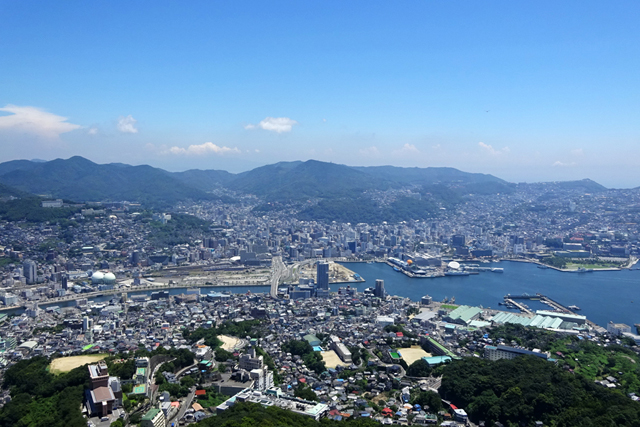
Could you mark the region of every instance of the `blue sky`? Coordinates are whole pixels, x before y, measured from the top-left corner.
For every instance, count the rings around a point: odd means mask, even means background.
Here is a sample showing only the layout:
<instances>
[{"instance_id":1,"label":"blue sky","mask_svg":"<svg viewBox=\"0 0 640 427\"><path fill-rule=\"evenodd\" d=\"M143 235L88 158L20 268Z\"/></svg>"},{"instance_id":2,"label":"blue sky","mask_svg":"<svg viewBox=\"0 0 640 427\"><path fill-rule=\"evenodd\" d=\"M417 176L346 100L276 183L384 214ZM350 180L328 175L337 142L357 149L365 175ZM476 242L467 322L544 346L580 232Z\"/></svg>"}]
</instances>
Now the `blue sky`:
<instances>
[{"instance_id":1,"label":"blue sky","mask_svg":"<svg viewBox=\"0 0 640 427\"><path fill-rule=\"evenodd\" d=\"M640 187L640 25L639 2L541 2L373 1L175 2L153 1L64 2L0 1L0 161L22 158L53 159L81 155L100 163L149 164L171 170L195 168L225 169L235 172L278 161L315 159L352 165L449 166L468 171L489 173L516 182L591 178L610 187Z\"/></svg>"}]
</instances>

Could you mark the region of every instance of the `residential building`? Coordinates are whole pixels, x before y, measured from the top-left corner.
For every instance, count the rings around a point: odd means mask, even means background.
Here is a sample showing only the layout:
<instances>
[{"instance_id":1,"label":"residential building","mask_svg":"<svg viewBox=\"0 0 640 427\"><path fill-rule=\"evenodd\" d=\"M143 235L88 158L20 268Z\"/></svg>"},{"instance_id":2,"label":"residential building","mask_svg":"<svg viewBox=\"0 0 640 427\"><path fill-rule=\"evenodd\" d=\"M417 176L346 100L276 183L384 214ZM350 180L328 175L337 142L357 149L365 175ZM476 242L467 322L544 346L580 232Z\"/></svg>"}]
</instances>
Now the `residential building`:
<instances>
[{"instance_id":1,"label":"residential building","mask_svg":"<svg viewBox=\"0 0 640 427\"><path fill-rule=\"evenodd\" d=\"M140 427L165 427L166 420L164 414L161 409L153 408L146 413L142 416L140 423Z\"/></svg>"}]
</instances>

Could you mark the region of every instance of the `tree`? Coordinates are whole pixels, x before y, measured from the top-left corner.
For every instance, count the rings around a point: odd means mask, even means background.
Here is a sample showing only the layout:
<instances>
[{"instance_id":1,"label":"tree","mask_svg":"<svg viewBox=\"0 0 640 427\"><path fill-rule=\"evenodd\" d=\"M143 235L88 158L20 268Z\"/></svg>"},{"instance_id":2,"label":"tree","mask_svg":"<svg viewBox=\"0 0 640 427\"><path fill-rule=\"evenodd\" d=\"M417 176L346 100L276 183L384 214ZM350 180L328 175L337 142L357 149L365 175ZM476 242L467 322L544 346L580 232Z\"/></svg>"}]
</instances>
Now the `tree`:
<instances>
[{"instance_id":1,"label":"tree","mask_svg":"<svg viewBox=\"0 0 640 427\"><path fill-rule=\"evenodd\" d=\"M221 348L219 348L215 350L215 360L219 362L224 362L230 359L233 359L234 357L233 353L227 351Z\"/></svg>"},{"instance_id":2,"label":"tree","mask_svg":"<svg viewBox=\"0 0 640 427\"><path fill-rule=\"evenodd\" d=\"M282 350L293 355L303 356L304 355L313 352L313 348L307 341L303 340L290 340L282 345Z\"/></svg>"},{"instance_id":3,"label":"tree","mask_svg":"<svg viewBox=\"0 0 640 427\"><path fill-rule=\"evenodd\" d=\"M298 397L302 399L313 401L318 401L318 397L314 391L307 385L303 383L301 383L295 388L294 392L294 396Z\"/></svg>"},{"instance_id":4,"label":"tree","mask_svg":"<svg viewBox=\"0 0 640 427\"><path fill-rule=\"evenodd\" d=\"M180 381L181 385L183 386L190 387L194 386L196 382L194 378L191 376L184 376Z\"/></svg>"},{"instance_id":5,"label":"tree","mask_svg":"<svg viewBox=\"0 0 640 427\"><path fill-rule=\"evenodd\" d=\"M475 358L467 358L453 362L444 367L440 392L443 397L459 407L465 408L472 421L485 420L492 424L496 421L509 425L531 425L536 421L541 421L546 425L578 426L625 425L633 425L640 417L640 406L621 393L596 385L593 381L579 374L572 374L553 364L533 356L521 356L511 360L501 360L492 362ZM584 352L583 357L589 357L589 353Z\"/></svg>"},{"instance_id":6,"label":"tree","mask_svg":"<svg viewBox=\"0 0 640 427\"><path fill-rule=\"evenodd\" d=\"M429 408L429 411L436 413L442 409L442 404L440 396L436 393L431 391L422 391L414 396L410 403L414 404L418 404L425 408Z\"/></svg>"},{"instance_id":7,"label":"tree","mask_svg":"<svg viewBox=\"0 0 640 427\"><path fill-rule=\"evenodd\" d=\"M407 372L406 372L408 376L417 377L425 377L429 376L431 372L431 368L428 362L422 359L418 359L408 367Z\"/></svg>"}]
</instances>

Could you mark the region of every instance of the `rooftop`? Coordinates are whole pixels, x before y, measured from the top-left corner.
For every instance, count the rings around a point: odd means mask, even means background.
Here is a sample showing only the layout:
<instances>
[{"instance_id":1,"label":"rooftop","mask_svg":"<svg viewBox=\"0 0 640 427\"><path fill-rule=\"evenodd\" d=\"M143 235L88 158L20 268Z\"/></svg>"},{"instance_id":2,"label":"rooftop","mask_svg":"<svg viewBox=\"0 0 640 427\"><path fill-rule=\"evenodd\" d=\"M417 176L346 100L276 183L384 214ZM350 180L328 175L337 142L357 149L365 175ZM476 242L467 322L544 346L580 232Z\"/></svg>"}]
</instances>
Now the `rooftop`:
<instances>
[{"instance_id":1,"label":"rooftop","mask_svg":"<svg viewBox=\"0 0 640 427\"><path fill-rule=\"evenodd\" d=\"M152 409L151 409L140 419L142 420L151 421L161 412L160 409L154 408Z\"/></svg>"}]
</instances>

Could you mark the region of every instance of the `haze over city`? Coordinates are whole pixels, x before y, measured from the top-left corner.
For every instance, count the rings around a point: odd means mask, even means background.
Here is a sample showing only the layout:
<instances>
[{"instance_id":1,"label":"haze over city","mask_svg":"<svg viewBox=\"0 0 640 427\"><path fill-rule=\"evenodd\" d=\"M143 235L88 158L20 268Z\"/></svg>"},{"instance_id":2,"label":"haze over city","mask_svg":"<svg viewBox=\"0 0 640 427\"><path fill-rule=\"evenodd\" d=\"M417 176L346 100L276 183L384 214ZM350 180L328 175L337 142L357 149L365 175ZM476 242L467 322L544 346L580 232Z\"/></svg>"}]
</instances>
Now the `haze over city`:
<instances>
[{"instance_id":1,"label":"haze over city","mask_svg":"<svg viewBox=\"0 0 640 427\"><path fill-rule=\"evenodd\" d=\"M640 103L638 64L640 8L636 2L505 2L290 2L191 2L187 4L111 2L0 2L0 137L0 162L16 159L56 159L80 155L98 163L148 164L173 171L197 168L238 172L280 161L315 159L350 165L448 166L471 172L489 173L513 182L592 179L608 187L639 187L640 132L637 125Z\"/></svg>"}]
</instances>

